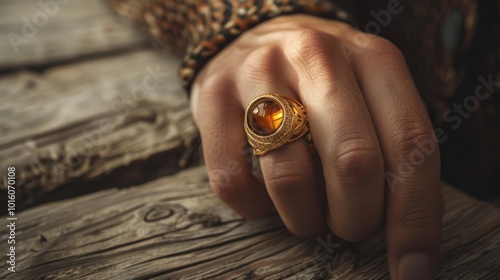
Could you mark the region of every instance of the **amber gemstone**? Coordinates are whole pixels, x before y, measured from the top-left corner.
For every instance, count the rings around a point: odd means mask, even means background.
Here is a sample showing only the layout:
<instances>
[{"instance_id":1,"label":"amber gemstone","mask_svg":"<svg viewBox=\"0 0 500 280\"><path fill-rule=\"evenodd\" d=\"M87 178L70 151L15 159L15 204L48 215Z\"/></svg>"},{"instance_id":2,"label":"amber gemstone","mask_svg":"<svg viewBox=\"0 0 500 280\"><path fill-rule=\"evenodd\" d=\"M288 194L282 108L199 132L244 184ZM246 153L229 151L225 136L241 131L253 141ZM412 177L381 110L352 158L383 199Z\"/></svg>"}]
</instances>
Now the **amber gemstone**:
<instances>
[{"instance_id":1,"label":"amber gemstone","mask_svg":"<svg viewBox=\"0 0 500 280\"><path fill-rule=\"evenodd\" d=\"M283 110L278 104L271 100L264 100L256 104L255 104L251 111L250 120L249 124L255 133L262 136L267 136L271 135L276 132L279 128L283 121Z\"/></svg>"}]
</instances>

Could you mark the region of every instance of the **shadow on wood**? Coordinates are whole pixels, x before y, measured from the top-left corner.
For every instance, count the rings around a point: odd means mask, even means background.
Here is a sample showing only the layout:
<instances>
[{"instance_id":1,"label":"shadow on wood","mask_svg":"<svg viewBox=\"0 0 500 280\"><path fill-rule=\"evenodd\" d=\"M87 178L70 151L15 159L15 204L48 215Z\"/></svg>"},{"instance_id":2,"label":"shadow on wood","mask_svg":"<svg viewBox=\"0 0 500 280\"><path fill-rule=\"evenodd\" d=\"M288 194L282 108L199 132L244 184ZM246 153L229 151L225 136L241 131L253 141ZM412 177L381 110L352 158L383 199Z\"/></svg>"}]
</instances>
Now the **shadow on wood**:
<instances>
[{"instance_id":1,"label":"shadow on wood","mask_svg":"<svg viewBox=\"0 0 500 280\"><path fill-rule=\"evenodd\" d=\"M0 78L0 88L11 89L10 94L0 96L0 115L7 116L0 119L0 170L5 170L9 166L16 166L19 209L53 198L49 193L65 185L63 193L71 197L72 188L76 194L92 190L81 188L86 185L102 185L98 180L105 178L123 186L175 172L197 161L191 157L198 155L198 133L189 110L187 99L177 80L176 60L171 56L148 50L143 50L113 57L53 68L41 74L24 72ZM138 170L147 170L145 174L137 174ZM0 201L5 201L6 195L1 195ZM5 187L0 193L5 194Z\"/></svg>"},{"instance_id":2,"label":"shadow on wood","mask_svg":"<svg viewBox=\"0 0 500 280\"><path fill-rule=\"evenodd\" d=\"M146 278L169 279L198 279L218 277L240 279L274 279L282 277L294 279L338 279L388 279L384 240L382 235L369 241L354 246L339 242L335 238L326 236L315 240L302 240L288 233L276 215L263 220L250 222L242 220L213 196L208 185L204 167L197 167L180 173L128 189L115 189L98 192L70 200L51 203L26 210L18 215L17 242L17 273L9 275L6 271L6 264L2 262L0 275L1 279L31 279L36 276L45 279L142 279ZM475 200L447 186L443 186L446 208L444 219L442 254L437 276L442 279L496 279L499 273L500 249L500 212L495 207ZM0 241L4 245L7 238L3 235Z\"/></svg>"}]
</instances>

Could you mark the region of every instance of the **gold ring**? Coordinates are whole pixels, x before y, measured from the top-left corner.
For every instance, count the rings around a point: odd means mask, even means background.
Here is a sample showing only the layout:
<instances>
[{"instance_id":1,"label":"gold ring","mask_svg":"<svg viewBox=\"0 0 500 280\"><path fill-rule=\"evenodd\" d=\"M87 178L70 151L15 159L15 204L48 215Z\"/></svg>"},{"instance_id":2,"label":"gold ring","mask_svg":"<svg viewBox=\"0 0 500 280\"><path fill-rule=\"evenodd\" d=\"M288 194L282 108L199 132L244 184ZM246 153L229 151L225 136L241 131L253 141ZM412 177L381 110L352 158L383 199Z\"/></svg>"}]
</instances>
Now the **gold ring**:
<instances>
[{"instance_id":1,"label":"gold ring","mask_svg":"<svg viewBox=\"0 0 500 280\"><path fill-rule=\"evenodd\" d=\"M312 141L309 132L307 113L303 105L297 101L289 97L274 93L259 95L246 107L244 126L248 141L256 156L261 156L286 144L294 141L307 134L310 142Z\"/></svg>"}]
</instances>

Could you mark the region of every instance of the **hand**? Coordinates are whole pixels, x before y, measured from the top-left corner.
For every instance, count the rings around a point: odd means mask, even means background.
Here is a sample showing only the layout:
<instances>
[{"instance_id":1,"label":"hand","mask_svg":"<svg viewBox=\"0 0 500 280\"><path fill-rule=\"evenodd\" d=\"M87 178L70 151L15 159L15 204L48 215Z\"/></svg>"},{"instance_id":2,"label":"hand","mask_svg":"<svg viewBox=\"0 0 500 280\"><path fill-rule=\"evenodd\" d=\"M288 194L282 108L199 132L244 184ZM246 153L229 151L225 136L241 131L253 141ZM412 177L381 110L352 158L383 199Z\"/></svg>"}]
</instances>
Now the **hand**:
<instances>
[{"instance_id":1,"label":"hand","mask_svg":"<svg viewBox=\"0 0 500 280\"><path fill-rule=\"evenodd\" d=\"M300 237L310 237L330 230L344 240L355 242L364 240L379 232L385 222L390 272L394 279L430 279L438 256L441 228L442 204L439 185L440 167L439 152L431 124L401 53L392 43L379 37L362 33L343 23L302 15L280 17L266 22L246 32L209 62L200 73L194 83L192 93L192 108L196 122L201 132L204 154L211 185L217 196L245 218L252 219L264 217L275 206L287 228ZM305 139L298 140L260 157L263 179L252 175L243 125L245 108L254 98L263 93L280 93L300 101L307 109L311 134L321 161L323 178L317 176L312 156Z\"/></svg>"}]
</instances>

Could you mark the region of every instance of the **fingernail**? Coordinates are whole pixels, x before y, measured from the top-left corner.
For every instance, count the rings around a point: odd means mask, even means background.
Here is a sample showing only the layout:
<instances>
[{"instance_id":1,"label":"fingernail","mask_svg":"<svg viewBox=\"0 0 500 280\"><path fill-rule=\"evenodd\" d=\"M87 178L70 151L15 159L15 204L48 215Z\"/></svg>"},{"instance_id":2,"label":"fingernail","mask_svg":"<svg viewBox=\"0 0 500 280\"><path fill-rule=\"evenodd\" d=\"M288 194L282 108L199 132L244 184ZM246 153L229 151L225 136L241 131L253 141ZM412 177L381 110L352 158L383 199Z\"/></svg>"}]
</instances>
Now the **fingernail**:
<instances>
[{"instance_id":1,"label":"fingernail","mask_svg":"<svg viewBox=\"0 0 500 280\"><path fill-rule=\"evenodd\" d=\"M399 261L398 274L398 280L424 280L433 279L433 271L430 259L427 254L419 252L415 252L411 253L408 253L402 257Z\"/></svg>"}]
</instances>

